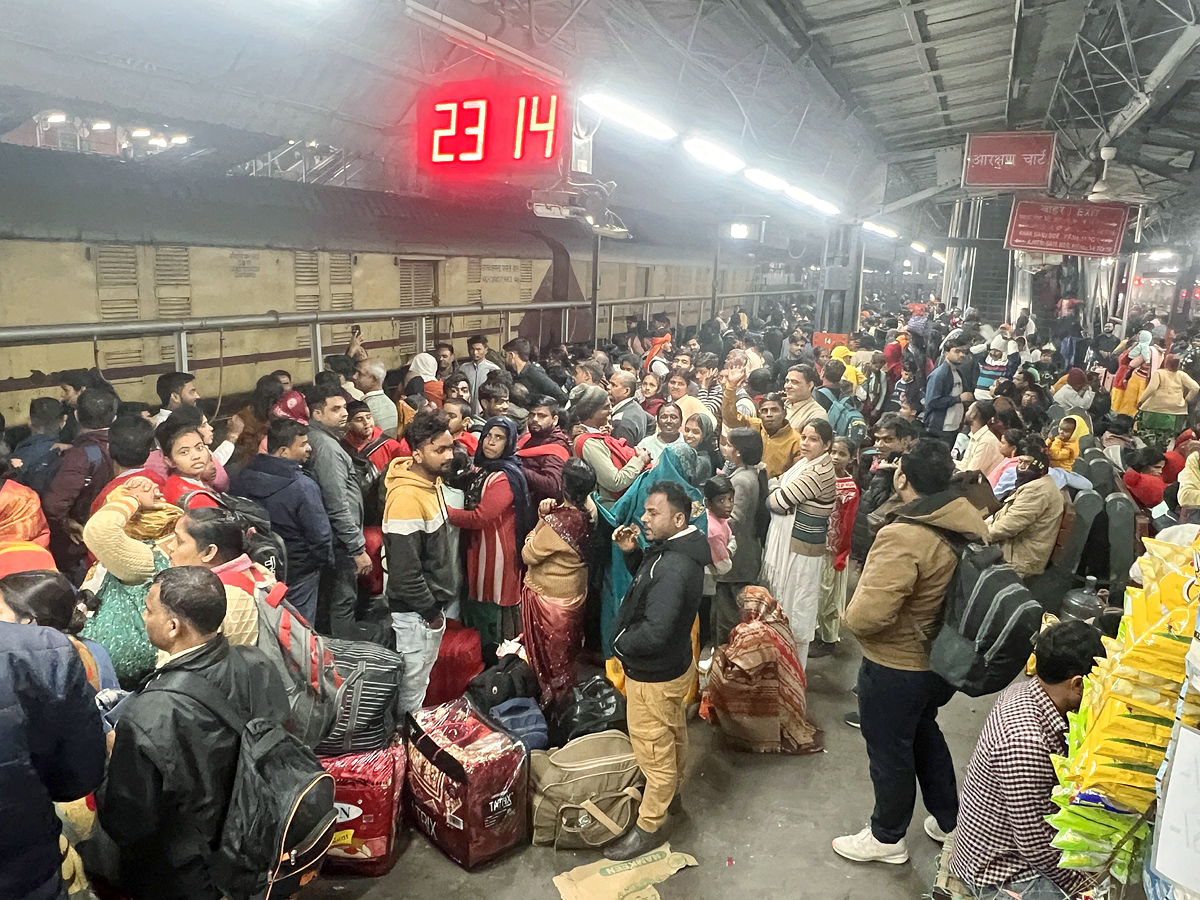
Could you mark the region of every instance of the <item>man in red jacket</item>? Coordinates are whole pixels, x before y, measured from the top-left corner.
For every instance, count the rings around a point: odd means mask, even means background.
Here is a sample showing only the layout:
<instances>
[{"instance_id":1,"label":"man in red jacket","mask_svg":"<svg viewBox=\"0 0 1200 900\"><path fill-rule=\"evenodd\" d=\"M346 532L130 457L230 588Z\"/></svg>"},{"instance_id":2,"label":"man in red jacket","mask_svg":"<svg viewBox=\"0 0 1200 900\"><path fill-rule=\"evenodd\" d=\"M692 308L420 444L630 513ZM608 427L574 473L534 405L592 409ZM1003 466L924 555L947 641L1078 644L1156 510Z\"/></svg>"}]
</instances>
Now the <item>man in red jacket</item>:
<instances>
[{"instance_id":1,"label":"man in red jacket","mask_svg":"<svg viewBox=\"0 0 1200 900\"><path fill-rule=\"evenodd\" d=\"M381 486L383 476L392 460L411 455L405 446L395 439L383 434L382 429L374 424L373 415L366 401L352 400L347 404L348 424L341 442L353 460L366 460L374 469L374 477L364 482L364 530L365 548L372 561L372 572L359 576L360 583L373 597L383 593L383 571L381 554L383 541L381 526L383 504Z\"/></svg>"},{"instance_id":2,"label":"man in red jacket","mask_svg":"<svg viewBox=\"0 0 1200 900\"><path fill-rule=\"evenodd\" d=\"M517 454L529 488L531 501L535 506L544 499L562 500L562 475L563 465L570 456L569 439L559 426L560 407L554 400L546 398L536 402L529 411L528 432L517 440Z\"/></svg>"}]
</instances>

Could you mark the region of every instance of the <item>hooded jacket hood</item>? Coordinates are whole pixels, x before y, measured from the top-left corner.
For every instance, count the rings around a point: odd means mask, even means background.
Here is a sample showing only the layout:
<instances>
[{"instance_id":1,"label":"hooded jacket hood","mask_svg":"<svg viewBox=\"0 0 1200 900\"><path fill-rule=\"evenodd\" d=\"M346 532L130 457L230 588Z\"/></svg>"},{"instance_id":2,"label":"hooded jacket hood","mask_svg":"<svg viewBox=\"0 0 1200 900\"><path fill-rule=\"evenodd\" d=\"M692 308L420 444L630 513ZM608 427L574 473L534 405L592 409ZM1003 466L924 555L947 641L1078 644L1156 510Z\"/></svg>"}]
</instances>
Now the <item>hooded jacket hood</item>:
<instances>
[{"instance_id":1,"label":"hooded jacket hood","mask_svg":"<svg viewBox=\"0 0 1200 900\"><path fill-rule=\"evenodd\" d=\"M889 516L889 521L903 520L963 535L967 540L989 542L989 530L986 522L979 510L960 494L954 491L945 491L917 499L897 509Z\"/></svg>"},{"instance_id":2,"label":"hooded jacket hood","mask_svg":"<svg viewBox=\"0 0 1200 900\"><path fill-rule=\"evenodd\" d=\"M245 469L238 475L237 482L239 491L242 495L255 500L269 498L288 488L293 482L303 474L299 464L292 461L265 455L260 455Z\"/></svg>"}]
</instances>

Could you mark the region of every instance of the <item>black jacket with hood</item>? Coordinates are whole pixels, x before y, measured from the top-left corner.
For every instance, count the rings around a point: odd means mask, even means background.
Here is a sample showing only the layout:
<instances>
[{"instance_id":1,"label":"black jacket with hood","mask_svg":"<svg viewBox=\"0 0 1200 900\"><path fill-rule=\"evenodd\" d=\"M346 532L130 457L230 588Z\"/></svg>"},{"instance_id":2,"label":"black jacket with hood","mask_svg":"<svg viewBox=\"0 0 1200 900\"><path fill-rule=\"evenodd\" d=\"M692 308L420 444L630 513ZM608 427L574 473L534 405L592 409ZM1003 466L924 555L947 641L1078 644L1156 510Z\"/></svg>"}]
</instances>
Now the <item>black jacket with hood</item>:
<instances>
[{"instance_id":1,"label":"black jacket with hood","mask_svg":"<svg viewBox=\"0 0 1200 900\"><path fill-rule=\"evenodd\" d=\"M120 720L106 778L96 797L100 824L120 849L120 885L139 900L216 900L223 895L212 883L207 862L223 824L232 790L241 736L199 702L167 691L149 691L133 697ZM242 714L286 724L291 709L282 679L264 652L252 647L231 647L223 635L217 635L192 653L164 664L150 679L183 670L208 680Z\"/></svg>"},{"instance_id":2,"label":"black jacket with hood","mask_svg":"<svg viewBox=\"0 0 1200 900\"><path fill-rule=\"evenodd\" d=\"M333 533L318 484L296 462L278 457L260 454L234 478L230 493L256 501L265 508L270 518L272 530L283 539L287 551L289 579L294 580L317 571L333 561Z\"/></svg>"},{"instance_id":3,"label":"black jacket with hood","mask_svg":"<svg viewBox=\"0 0 1200 900\"><path fill-rule=\"evenodd\" d=\"M708 538L693 526L670 539L653 543L643 551L635 550L625 555L626 566L635 575L618 612L618 633L614 643L615 652L629 678L643 682L666 682L683 676L692 664L691 631L703 592L704 570L712 561Z\"/></svg>"}]
</instances>

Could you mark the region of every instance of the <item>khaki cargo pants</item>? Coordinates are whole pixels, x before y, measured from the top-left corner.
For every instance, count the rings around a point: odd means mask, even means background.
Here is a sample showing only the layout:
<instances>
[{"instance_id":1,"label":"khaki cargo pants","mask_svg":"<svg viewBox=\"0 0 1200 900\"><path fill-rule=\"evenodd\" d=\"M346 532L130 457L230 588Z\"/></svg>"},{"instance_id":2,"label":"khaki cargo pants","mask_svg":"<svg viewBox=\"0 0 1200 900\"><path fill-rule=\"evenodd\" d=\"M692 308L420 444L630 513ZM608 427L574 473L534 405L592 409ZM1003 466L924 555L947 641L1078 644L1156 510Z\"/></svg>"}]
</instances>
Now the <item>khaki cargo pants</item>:
<instances>
[{"instance_id":1,"label":"khaki cargo pants","mask_svg":"<svg viewBox=\"0 0 1200 900\"><path fill-rule=\"evenodd\" d=\"M687 732L686 698L696 676L696 667L694 662L683 676L667 682L640 682L630 678L626 679L628 729L635 757L647 781L637 823L644 831L653 833L658 830L666 819L668 806L682 784L686 766L688 737Z\"/></svg>"}]
</instances>

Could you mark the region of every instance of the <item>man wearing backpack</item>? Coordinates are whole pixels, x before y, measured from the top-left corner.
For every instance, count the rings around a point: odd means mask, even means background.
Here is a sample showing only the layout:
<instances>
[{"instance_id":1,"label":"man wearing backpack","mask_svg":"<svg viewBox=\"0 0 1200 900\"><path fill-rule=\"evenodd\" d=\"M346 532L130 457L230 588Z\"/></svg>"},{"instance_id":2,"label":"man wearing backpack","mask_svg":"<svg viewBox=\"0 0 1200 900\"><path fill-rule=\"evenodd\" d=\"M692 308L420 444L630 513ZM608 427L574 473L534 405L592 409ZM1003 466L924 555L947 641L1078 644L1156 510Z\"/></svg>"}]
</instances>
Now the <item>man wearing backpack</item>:
<instances>
[{"instance_id":1,"label":"man wearing backpack","mask_svg":"<svg viewBox=\"0 0 1200 900\"><path fill-rule=\"evenodd\" d=\"M50 549L60 570L76 584L81 582L85 574L87 550L82 541L82 528L88 517L92 502L114 476L113 464L109 451L109 428L115 419L117 399L114 395L95 389L87 389L80 395L77 408L79 430L71 446L62 453L59 465L42 499L42 507L50 527L51 535Z\"/></svg>"},{"instance_id":2,"label":"man wearing backpack","mask_svg":"<svg viewBox=\"0 0 1200 900\"><path fill-rule=\"evenodd\" d=\"M144 689L127 704L118 723L106 778L96 795L100 825L119 850L119 887L139 900L220 900L226 893L215 884L209 862L221 832L232 790L242 736L203 703L175 692ZM241 715L281 724L289 717L289 703L283 682L266 656L254 647L232 647L219 631L226 612L226 595L218 576L201 566L170 567L156 576L143 612L149 642L169 656L150 681L176 680L181 672L209 683Z\"/></svg>"},{"instance_id":3,"label":"man wearing backpack","mask_svg":"<svg viewBox=\"0 0 1200 900\"><path fill-rule=\"evenodd\" d=\"M259 455L234 478L231 493L259 502L270 516L272 530L281 537L286 548L288 563L288 600L311 625L315 618L321 569L333 563L333 533L318 485L301 467L310 456L309 427L292 419L280 418L271 421L267 434L267 453Z\"/></svg>"},{"instance_id":4,"label":"man wearing backpack","mask_svg":"<svg viewBox=\"0 0 1200 900\"><path fill-rule=\"evenodd\" d=\"M905 863L909 857L905 837L913 812L918 781L926 809L932 814L924 822L926 834L939 841L957 825L958 804L953 759L936 721L937 711L954 695L954 689L930 669L929 648L939 626L945 596L957 566L957 553L943 532L962 540L987 541L989 530L979 511L949 485L955 469L948 446L934 438L920 439L901 459L893 477L896 493L903 502L879 531L868 555L857 588L843 619L859 640L864 655L858 677L858 700L862 734L866 743L875 803L870 825L858 833L834 839L833 848L839 855L857 862Z\"/></svg>"},{"instance_id":5,"label":"man wearing backpack","mask_svg":"<svg viewBox=\"0 0 1200 900\"><path fill-rule=\"evenodd\" d=\"M38 397L30 402L29 411L30 434L18 443L12 452L12 459L21 461L21 468L18 477L19 481L39 493L44 493L57 466L59 454L54 445L60 441L60 433L66 425L68 410L59 399L48 397Z\"/></svg>"}]
</instances>

